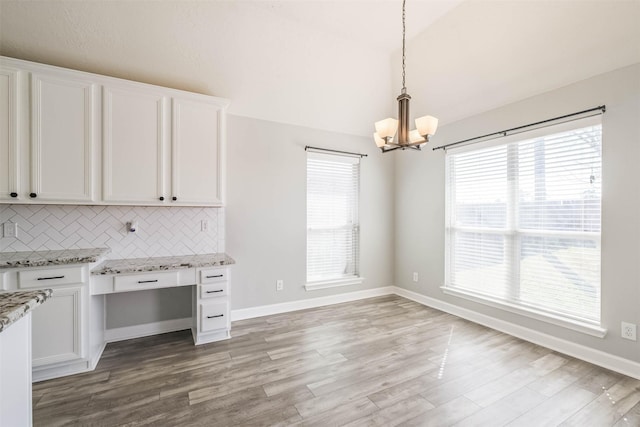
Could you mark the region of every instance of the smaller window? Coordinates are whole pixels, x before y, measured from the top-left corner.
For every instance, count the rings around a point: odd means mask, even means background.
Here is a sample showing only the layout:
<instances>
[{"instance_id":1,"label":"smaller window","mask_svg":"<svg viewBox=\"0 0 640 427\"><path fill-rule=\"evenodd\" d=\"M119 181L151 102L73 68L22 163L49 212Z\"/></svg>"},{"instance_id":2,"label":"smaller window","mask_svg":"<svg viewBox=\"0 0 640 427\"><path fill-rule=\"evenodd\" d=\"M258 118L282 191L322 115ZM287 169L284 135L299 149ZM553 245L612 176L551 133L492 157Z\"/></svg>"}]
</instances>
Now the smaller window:
<instances>
[{"instance_id":1,"label":"smaller window","mask_svg":"<svg viewBox=\"0 0 640 427\"><path fill-rule=\"evenodd\" d=\"M359 224L358 219L360 159L356 157L308 152L307 157L307 289L315 289L359 282Z\"/></svg>"}]
</instances>

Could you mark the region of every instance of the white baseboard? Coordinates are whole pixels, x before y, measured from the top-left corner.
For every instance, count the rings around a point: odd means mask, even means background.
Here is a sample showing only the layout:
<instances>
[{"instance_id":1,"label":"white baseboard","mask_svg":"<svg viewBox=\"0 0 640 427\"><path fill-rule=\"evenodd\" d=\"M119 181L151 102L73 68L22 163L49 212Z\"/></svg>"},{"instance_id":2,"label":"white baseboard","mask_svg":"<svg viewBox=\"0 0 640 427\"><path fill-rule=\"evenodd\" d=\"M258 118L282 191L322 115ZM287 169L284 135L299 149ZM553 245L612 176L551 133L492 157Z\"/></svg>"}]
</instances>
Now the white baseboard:
<instances>
[{"instance_id":1,"label":"white baseboard","mask_svg":"<svg viewBox=\"0 0 640 427\"><path fill-rule=\"evenodd\" d=\"M392 287L395 294L419 303L454 315L528 341L588 362L640 380L640 363L626 359L598 350L562 339L489 316L410 291L399 287Z\"/></svg>"},{"instance_id":2,"label":"white baseboard","mask_svg":"<svg viewBox=\"0 0 640 427\"><path fill-rule=\"evenodd\" d=\"M190 329L192 325L192 318L175 319L131 326L127 327L114 328L105 330L105 341L107 343L148 336L165 333L188 329Z\"/></svg>"},{"instance_id":3,"label":"white baseboard","mask_svg":"<svg viewBox=\"0 0 640 427\"><path fill-rule=\"evenodd\" d=\"M32 381L33 383L67 376L92 371L88 361L84 360L79 360L81 361L69 362L40 367L34 367L32 370Z\"/></svg>"},{"instance_id":4,"label":"white baseboard","mask_svg":"<svg viewBox=\"0 0 640 427\"><path fill-rule=\"evenodd\" d=\"M93 356L90 360L89 363L89 369L93 371L96 367L106 347L107 343L108 342L103 342L103 343L100 347L100 348Z\"/></svg>"},{"instance_id":5,"label":"white baseboard","mask_svg":"<svg viewBox=\"0 0 640 427\"><path fill-rule=\"evenodd\" d=\"M328 296L241 309L231 310L231 320L235 321L271 315L353 301L380 296L395 294L427 306L431 307L545 347L640 380L640 363L572 342L528 328L457 306L446 302L395 286L383 287ZM170 332L192 328L192 318L184 318L145 324L105 330L105 342L112 342Z\"/></svg>"},{"instance_id":6,"label":"white baseboard","mask_svg":"<svg viewBox=\"0 0 640 427\"><path fill-rule=\"evenodd\" d=\"M394 286L389 286L339 294L275 304L232 310L231 313L231 320L235 321L265 316L318 307L380 296L394 294Z\"/></svg>"}]
</instances>

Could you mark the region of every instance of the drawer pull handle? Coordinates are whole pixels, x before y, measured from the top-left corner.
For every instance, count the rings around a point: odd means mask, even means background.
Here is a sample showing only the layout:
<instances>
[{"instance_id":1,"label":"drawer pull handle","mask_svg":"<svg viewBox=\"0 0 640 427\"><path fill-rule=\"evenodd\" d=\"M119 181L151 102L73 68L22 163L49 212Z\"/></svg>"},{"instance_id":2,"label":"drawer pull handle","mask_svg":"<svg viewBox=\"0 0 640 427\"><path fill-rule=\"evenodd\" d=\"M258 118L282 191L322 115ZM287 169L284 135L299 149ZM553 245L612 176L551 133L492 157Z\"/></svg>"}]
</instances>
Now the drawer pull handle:
<instances>
[{"instance_id":1,"label":"drawer pull handle","mask_svg":"<svg viewBox=\"0 0 640 427\"><path fill-rule=\"evenodd\" d=\"M62 276L44 277L37 278L38 281L45 280L61 279L65 277L64 275Z\"/></svg>"},{"instance_id":2,"label":"drawer pull handle","mask_svg":"<svg viewBox=\"0 0 640 427\"><path fill-rule=\"evenodd\" d=\"M212 278L220 278L225 276L222 274L218 274L220 275L216 275L206 276L207 279Z\"/></svg>"},{"instance_id":3,"label":"drawer pull handle","mask_svg":"<svg viewBox=\"0 0 640 427\"><path fill-rule=\"evenodd\" d=\"M207 316L208 319L215 318L223 317L225 315L221 314L217 314L219 315Z\"/></svg>"},{"instance_id":4,"label":"drawer pull handle","mask_svg":"<svg viewBox=\"0 0 640 427\"><path fill-rule=\"evenodd\" d=\"M153 279L155 280L150 280L138 281L139 284L146 283L153 283L158 282L158 279Z\"/></svg>"},{"instance_id":5,"label":"drawer pull handle","mask_svg":"<svg viewBox=\"0 0 640 427\"><path fill-rule=\"evenodd\" d=\"M206 291L207 294L212 293L217 293L222 292L225 290L221 289L219 290Z\"/></svg>"}]
</instances>

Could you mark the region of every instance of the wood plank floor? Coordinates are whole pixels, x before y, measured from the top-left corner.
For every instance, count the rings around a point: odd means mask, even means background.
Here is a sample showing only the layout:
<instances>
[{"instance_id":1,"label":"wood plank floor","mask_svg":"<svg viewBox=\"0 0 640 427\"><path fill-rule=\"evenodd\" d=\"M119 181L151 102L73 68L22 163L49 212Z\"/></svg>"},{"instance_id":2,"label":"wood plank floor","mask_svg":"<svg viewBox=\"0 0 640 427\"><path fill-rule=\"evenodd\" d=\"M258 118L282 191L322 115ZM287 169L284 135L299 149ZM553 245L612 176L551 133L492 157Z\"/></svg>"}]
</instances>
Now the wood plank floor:
<instances>
[{"instance_id":1,"label":"wood plank floor","mask_svg":"<svg viewBox=\"0 0 640 427\"><path fill-rule=\"evenodd\" d=\"M396 296L388 296L232 323L232 340L195 347L188 331L184 331L109 344L95 372L36 383L33 388L34 425L51 426L66 425L247 426L278 425L340 426L577 426L640 426L640 382Z\"/></svg>"}]
</instances>

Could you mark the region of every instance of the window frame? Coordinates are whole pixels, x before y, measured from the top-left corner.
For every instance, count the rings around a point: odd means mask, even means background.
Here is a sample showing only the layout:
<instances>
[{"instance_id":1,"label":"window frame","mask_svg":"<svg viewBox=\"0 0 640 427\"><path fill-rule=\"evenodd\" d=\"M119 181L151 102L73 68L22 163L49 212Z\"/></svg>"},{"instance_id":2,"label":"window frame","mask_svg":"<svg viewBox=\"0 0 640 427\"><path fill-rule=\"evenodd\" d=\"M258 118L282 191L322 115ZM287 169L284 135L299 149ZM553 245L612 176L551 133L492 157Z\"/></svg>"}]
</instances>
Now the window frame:
<instances>
[{"instance_id":1,"label":"window frame","mask_svg":"<svg viewBox=\"0 0 640 427\"><path fill-rule=\"evenodd\" d=\"M321 153L308 151L306 157L306 177L307 181L306 194L306 254L305 277L305 289L308 291L359 284L363 282L364 278L360 276L360 193L361 165L361 160L360 156L336 153ZM333 227L322 227L322 229L329 230L333 229L338 230L347 228L352 230L352 234L355 238L353 253L355 254L353 259L355 274L336 277L325 277L318 280L310 280L309 275L309 249L310 233L319 228L309 226L310 211L309 198L309 159L319 159L330 162L354 164L358 165L357 170L357 175L353 186L355 189L355 213L352 218L353 222L349 225L341 225Z\"/></svg>"},{"instance_id":2,"label":"window frame","mask_svg":"<svg viewBox=\"0 0 640 427\"><path fill-rule=\"evenodd\" d=\"M603 338L608 331L602 327L602 300L600 296L598 321L593 321L554 311L519 303L513 297L514 288L519 288L520 248L524 236L555 237L559 235L568 237L575 236L587 238L597 238L600 258L600 293L602 288L602 248L601 243L602 229L598 232L587 232L555 231L546 229L540 230L524 228L516 220L519 207L518 196L518 183L513 181L507 183L507 222L504 229L500 228L495 229L479 227L477 231L490 234L499 234L505 238L504 246L505 258L509 260L509 266L512 270L508 288L511 299L505 299L469 289L454 286L450 282L455 254L451 240L455 231L476 231L471 227L460 227L453 224L455 213L451 213L452 201L451 174L449 156L460 153L474 151L492 147L507 146L507 171L511 165L513 153L509 147L514 143L527 141L541 137L597 125L602 126L601 115L540 128L493 140L461 146L447 150L445 161L445 278L441 288L444 293L556 325L596 337ZM602 196L600 196L600 207L602 207ZM602 153L600 159L602 167Z\"/></svg>"}]
</instances>

